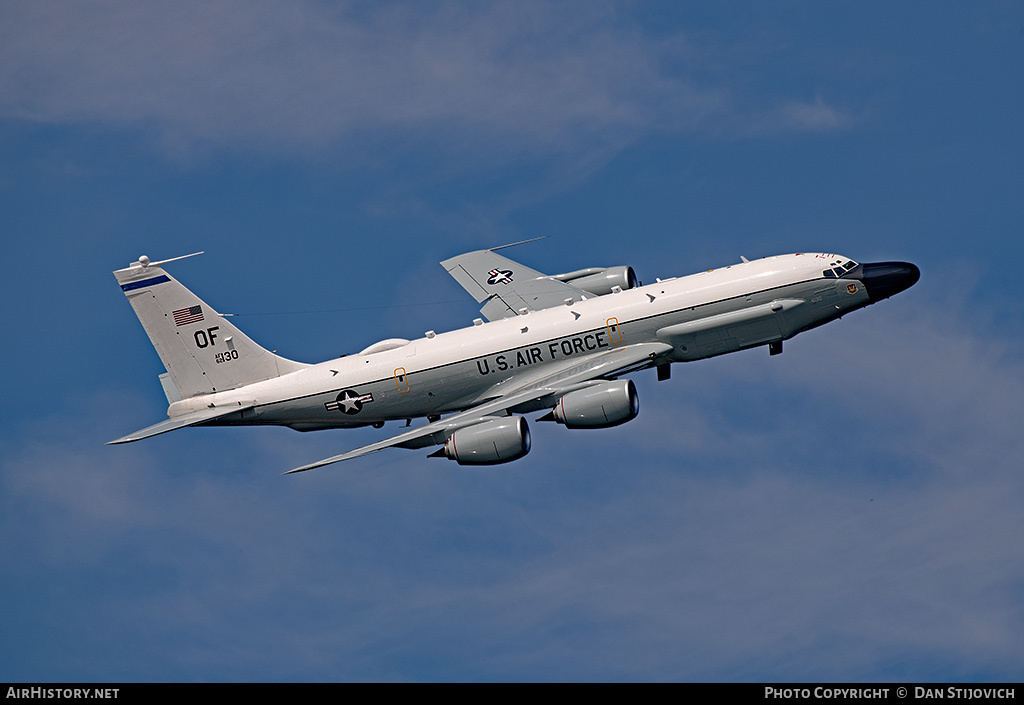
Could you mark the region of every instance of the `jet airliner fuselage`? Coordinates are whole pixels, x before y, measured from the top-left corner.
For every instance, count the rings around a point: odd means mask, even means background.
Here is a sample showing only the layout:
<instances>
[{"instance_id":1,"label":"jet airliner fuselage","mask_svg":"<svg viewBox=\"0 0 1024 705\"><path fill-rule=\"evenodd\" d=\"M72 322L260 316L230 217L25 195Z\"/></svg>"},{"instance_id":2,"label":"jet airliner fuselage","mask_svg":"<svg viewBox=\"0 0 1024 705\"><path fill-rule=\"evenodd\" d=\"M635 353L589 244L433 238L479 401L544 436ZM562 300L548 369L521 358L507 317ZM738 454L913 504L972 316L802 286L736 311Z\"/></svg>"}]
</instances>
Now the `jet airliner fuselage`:
<instances>
[{"instance_id":1,"label":"jet airliner fuselage","mask_svg":"<svg viewBox=\"0 0 1024 705\"><path fill-rule=\"evenodd\" d=\"M444 445L438 454L469 464L491 464L519 458L530 449L529 431L520 414L551 410L544 418L576 428L603 428L633 419L638 409L635 387L621 376L642 368L657 367L659 379L668 378L670 363L692 361L765 344L776 355L784 340L908 288L920 277L916 266L899 262L859 264L837 254L809 253L770 257L638 287L630 268L594 269L547 277L486 249L441 263L482 303L490 322L477 319L471 327L410 340L390 338L355 354L313 365L296 363L266 352L158 267L144 259L115 273L169 370L162 378L170 403L167 421L114 442L127 442L188 425L276 424L302 431L382 424L390 420L428 418L428 423L369 446L298 469L308 469L393 446L411 448Z\"/></svg>"}]
</instances>

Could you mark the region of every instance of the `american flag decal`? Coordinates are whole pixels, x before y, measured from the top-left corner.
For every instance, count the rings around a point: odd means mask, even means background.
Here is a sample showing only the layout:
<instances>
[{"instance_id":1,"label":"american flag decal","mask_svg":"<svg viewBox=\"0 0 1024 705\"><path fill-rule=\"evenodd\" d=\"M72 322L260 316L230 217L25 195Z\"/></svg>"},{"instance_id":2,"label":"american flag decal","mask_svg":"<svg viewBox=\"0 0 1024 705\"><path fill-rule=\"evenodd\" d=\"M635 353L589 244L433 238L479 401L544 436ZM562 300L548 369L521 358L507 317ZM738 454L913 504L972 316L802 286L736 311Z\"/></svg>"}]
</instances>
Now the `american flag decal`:
<instances>
[{"instance_id":1,"label":"american flag decal","mask_svg":"<svg viewBox=\"0 0 1024 705\"><path fill-rule=\"evenodd\" d=\"M195 323L204 320L204 316L200 305L196 305L191 307L175 310L172 315L176 326L180 326Z\"/></svg>"}]
</instances>

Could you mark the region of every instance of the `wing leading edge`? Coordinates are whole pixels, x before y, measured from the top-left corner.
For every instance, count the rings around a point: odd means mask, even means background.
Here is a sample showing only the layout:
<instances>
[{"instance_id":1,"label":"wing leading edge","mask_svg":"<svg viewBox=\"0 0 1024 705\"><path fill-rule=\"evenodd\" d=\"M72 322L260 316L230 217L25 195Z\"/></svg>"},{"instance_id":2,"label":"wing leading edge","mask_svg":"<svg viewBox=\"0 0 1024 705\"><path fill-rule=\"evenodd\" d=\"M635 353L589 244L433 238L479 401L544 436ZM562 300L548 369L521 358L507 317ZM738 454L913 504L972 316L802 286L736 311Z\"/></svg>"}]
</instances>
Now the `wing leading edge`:
<instances>
[{"instance_id":1,"label":"wing leading edge","mask_svg":"<svg viewBox=\"0 0 1024 705\"><path fill-rule=\"evenodd\" d=\"M558 398L590 381L628 373L651 365L654 359L671 351L673 346L662 343L642 343L595 354L585 360L570 364L540 378L528 381L505 392L501 397L484 402L467 410L378 442L289 471L283 474L297 473L369 454L392 447L419 448L443 443L456 430L485 421L490 416L500 416L524 407L545 408L545 404L536 403L548 401L553 407Z\"/></svg>"}]
</instances>

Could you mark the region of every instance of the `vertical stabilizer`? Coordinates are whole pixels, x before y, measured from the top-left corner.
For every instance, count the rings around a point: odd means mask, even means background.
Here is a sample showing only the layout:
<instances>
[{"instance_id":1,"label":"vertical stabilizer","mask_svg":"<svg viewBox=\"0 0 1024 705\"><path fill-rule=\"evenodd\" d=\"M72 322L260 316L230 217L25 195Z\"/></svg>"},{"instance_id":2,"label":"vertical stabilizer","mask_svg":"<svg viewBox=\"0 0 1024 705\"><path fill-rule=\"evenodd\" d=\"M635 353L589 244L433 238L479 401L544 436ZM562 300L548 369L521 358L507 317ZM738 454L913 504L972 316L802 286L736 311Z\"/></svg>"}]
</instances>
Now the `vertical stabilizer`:
<instances>
[{"instance_id":1,"label":"vertical stabilizer","mask_svg":"<svg viewBox=\"0 0 1024 705\"><path fill-rule=\"evenodd\" d=\"M308 366L278 356L259 346L226 319L171 276L160 266L168 261L152 263L144 256L127 268L115 271L114 275L133 308L166 368L174 388L182 400L198 395L229 390L289 373ZM165 393L171 398L165 382Z\"/></svg>"}]
</instances>

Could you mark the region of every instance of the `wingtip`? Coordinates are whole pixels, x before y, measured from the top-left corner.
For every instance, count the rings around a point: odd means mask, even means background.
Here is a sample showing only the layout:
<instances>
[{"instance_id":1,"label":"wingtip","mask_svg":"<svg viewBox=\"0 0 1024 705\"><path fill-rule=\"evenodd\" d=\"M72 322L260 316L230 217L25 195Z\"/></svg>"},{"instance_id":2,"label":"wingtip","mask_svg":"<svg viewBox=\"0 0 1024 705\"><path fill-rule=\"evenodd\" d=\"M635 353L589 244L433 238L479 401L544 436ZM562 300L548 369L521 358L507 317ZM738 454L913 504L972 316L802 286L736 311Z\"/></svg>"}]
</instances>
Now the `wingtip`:
<instances>
[{"instance_id":1,"label":"wingtip","mask_svg":"<svg viewBox=\"0 0 1024 705\"><path fill-rule=\"evenodd\" d=\"M286 475L298 473L322 467L336 463L347 458L348 454L344 454L341 456L337 456L312 463L290 470L281 475Z\"/></svg>"},{"instance_id":2,"label":"wingtip","mask_svg":"<svg viewBox=\"0 0 1024 705\"><path fill-rule=\"evenodd\" d=\"M314 463L289 470L281 474L286 475L295 474L320 467L326 463Z\"/></svg>"}]
</instances>

